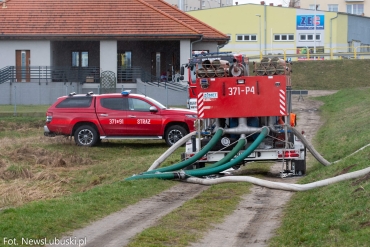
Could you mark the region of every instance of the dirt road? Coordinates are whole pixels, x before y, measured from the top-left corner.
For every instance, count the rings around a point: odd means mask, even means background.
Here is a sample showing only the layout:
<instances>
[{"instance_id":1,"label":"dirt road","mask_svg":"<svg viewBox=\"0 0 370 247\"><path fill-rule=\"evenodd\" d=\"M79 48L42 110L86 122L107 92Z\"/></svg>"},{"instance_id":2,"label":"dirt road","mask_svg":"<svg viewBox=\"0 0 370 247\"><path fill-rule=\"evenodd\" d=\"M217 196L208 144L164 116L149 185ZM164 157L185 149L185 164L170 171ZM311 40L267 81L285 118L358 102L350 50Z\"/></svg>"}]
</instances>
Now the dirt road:
<instances>
[{"instance_id":1,"label":"dirt road","mask_svg":"<svg viewBox=\"0 0 370 247\"><path fill-rule=\"evenodd\" d=\"M286 203L294 192L275 190L254 186L250 194L245 195L238 207L232 214L228 216L222 224L218 225L211 231L198 243L191 245L192 247L211 246L215 247L220 246L247 247L256 247L267 246L267 242L273 235L280 223L282 211ZM306 138L311 142L311 140L322 123L318 110L322 103L318 101L314 101L304 96L302 100L299 96L293 95L292 100L292 111L297 114L297 129L301 131L304 130ZM279 175L283 165L279 162L274 164L269 175L264 179L272 181L291 183L295 183L298 177L281 179ZM334 93L336 91L323 91L309 91L309 96L320 96ZM308 159L313 158L308 153Z\"/></svg>"},{"instance_id":2,"label":"dirt road","mask_svg":"<svg viewBox=\"0 0 370 247\"><path fill-rule=\"evenodd\" d=\"M268 189L262 187L254 186L249 194L244 196L242 201L234 212L226 218L224 222L217 225L198 242L191 245L192 247L207 246L266 246L267 241L273 236L275 229L279 226L281 218L281 214L285 204L290 198L293 192ZM122 210L94 223L83 229L77 230L69 235L74 238L81 239L87 237L87 246L103 246L120 247L126 245L136 234L149 227L155 224L158 219L181 205L186 201L194 197L207 188L206 186L190 184L179 184L170 189L150 198ZM293 110L298 116L298 130L304 130L307 139L311 141L317 130L322 123L318 111L321 103L316 101L311 100L306 96L298 101L298 96L294 95L292 99L293 106ZM280 179L279 174L282 167L282 163L276 163L272 168L270 173L265 179L275 181L292 183L296 182L297 178L292 178ZM317 96L330 94L336 91L309 91L309 96Z\"/></svg>"}]
</instances>

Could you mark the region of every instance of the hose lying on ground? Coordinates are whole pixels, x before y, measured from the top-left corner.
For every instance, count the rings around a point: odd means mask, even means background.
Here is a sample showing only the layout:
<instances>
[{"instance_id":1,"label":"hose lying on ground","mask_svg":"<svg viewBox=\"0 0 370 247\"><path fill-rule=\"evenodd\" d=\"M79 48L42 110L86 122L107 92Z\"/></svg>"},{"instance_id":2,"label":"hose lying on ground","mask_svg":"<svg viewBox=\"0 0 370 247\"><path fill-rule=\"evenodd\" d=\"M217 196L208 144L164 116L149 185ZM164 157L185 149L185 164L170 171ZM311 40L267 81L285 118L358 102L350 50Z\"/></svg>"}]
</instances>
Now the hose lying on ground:
<instances>
[{"instance_id":1,"label":"hose lying on ground","mask_svg":"<svg viewBox=\"0 0 370 247\"><path fill-rule=\"evenodd\" d=\"M295 135L302 141L305 146L318 161L325 166L328 166L332 164L332 163L323 158L314 148L300 132L296 129L288 125L287 124L288 129L294 132Z\"/></svg>"},{"instance_id":2,"label":"hose lying on ground","mask_svg":"<svg viewBox=\"0 0 370 247\"><path fill-rule=\"evenodd\" d=\"M202 157L215 146L223 134L223 129L219 128L215 134L207 144L206 146L205 146L197 153L192 157L188 159L173 165L166 167L156 169L149 171L144 172L141 174L151 174L159 172L167 172L179 170L192 164L198 160Z\"/></svg>"},{"instance_id":3,"label":"hose lying on ground","mask_svg":"<svg viewBox=\"0 0 370 247\"><path fill-rule=\"evenodd\" d=\"M208 168L204 169L198 169L186 171L182 171L169 170L166 172L148 173L144 173L130 177L125 179L127 181L131 180L146 179L156 178L165 179L184 179L190 176L206 176L218 173L230 168L240 163L254 151L262 141L269 133L269 129L266 127L264 127L259 135L253 143L243 152L232 160L224 164L221 164L215 167ZM236 152L236 150L240 150L245 143L245 139L243 137L231 152ZM154 171L158 171L161 169L153 170ZM163 171L163 169L160 170Z\"/></svg>"},{"instance_id":4,"label":"hose lying on ground","mask_svg":"<svg viewBox=\"0 0 370 247\"><path fill-rule=\"evenodd\" d=\"M164 153L156 160L153 163L147 171L151 171L155 169L163 162L175 151L190 139L191 137L192 136L196 134L196 131L194 131L190 133L182 138L174 144Z\"/></svg>"},{"instance_id":5,"label":"hose lying on ground","mask_svg":"<svg viewBox=\"0 0 370 247\"><path fill-rule=\"evenodd\" d=\"M342 181L360 177L365 175L370 172L370 167L357 171L318 181L307 184L294 184L275 182L265 180L253 177L247 176L228 176L219 178L211 179L204 179L196 177L190 177L185 180L185 182L201 184L206 185L210 185L222 183L233 182L247 182L264 187L275 189L290 191L305 191L332 184Z\"/></svg>"},{"instance_id":6,"label":"hose lying on ground","mask_svg":"<svg viewBox=\"0 0 370 247\"><path fill-rule=\"evenodd\" d=\"M344 159L355 154L360 151L370 146L370 144L368 144L364 146L347 156L342 159L332 162L327 161L326 159L321 156L307 140L298 130L291 126L287 125L288 129L289 129L294 132L295 135L302 141L305 146L318 161L325 166L328 166L336 163L339 162Z\"/></svg>"}]
</instances>

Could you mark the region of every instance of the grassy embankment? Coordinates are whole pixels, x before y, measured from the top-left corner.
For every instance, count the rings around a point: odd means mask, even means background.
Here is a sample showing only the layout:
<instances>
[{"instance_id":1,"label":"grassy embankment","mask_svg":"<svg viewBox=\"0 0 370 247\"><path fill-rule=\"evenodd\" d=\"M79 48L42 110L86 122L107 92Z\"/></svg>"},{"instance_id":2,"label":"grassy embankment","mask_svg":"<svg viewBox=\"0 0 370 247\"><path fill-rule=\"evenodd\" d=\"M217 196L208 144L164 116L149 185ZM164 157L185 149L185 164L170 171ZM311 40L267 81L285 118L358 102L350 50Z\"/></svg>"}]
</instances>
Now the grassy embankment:
<instances>
[{"instance_id":1,"label":"grassy embankment","mask_svg":"<svg viewBox=\"0 0 370 247\"><path fill-rule=\"evenodd\" d=\"M136 141L113 142L92 148L78 148L68 140L61 138L51 139L42 137L43 117L37 118L26 117L20 118L1 118L0 173L0 207L4 208L0 213L0 246L4 246L3 238L31 238L36 239L58 237L66 232L84 225L89 222L157 193L171 186L177 182L156 180L120 182L123 178L147 169L150 165L166 148L165 143ZM286 216L279 234L272 242L272 246L365 246L369 228L369 183L365 179L361 182L350 181L308 192L296 193L286 212ZM200 237L203 230L209 227L211 222L218 222L236 206L242 194L248 191L249 185L228 184L214 186L169 215L162 219L159 226L144 231L131 245L161 245L184 246ZM330 161L348 154L369 142L368 125L368 111L366 107L369 103L365 96L370 92L366 90L347 90L332 96L322 98L326 103L322 113L328 121L319 133L314 146ZM298 63L293 64L293 89L340 89L348 87L365 87L370 60L361 61L334 61L330 63L319 61L314 62ZM366 150L330 168L323 167L316 163L311 164L307 175L301 183L334 176L354 164L350 171L365 167L370 153ZM181 149L166 164L177 162ZM332 71L338 71L329 77L324 75ZM259 167L261 174L269 167ZM225 198L225 191L234 191ZM7 111L0 105L0 112ZM322 69L323 76L318 77ZM177 229L176 233L168 229ZM311 79L312 74L318 76ZM345 114L346 122L342 120Z\"/></svg>"},{"instance_id":2,"label":"grassy embankment","mask_svg":"<svg viewBox=\"0 0 370 247\"><path fill-rule=\"evenodd\" d=\"M271 246L369 246L370 222L370 173L360 178L342 182L329 186L295 194L285 210L283 223L276 236L271 242ZM321 110L326 122L317 135L314 144L321 154L329 161L343 160L329 167L324 167L316 161L311 162L307 175L299 183L308 183L369 167L370 155L370 147L363 150L345 159L342 159L364 146L370 143L370 112L369 108L370 100L369 96L370 88L365 89L353 89L343 90L334 95L319 98L325 103Z\"/></svg>"}]
</instances>

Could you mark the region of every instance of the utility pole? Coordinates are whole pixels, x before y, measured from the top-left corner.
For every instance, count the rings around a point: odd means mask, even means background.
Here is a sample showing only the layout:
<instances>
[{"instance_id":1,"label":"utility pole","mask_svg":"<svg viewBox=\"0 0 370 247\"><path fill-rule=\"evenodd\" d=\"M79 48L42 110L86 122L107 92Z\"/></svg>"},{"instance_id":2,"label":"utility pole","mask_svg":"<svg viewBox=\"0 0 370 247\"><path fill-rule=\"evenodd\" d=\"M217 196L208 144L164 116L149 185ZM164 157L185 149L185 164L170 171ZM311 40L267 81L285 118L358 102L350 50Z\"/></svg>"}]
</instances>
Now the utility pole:
<instances>
[{"instance_id":1,"label":"utility pole","mask_svg":"<svg viewBox=\"0 0 370 247\"><path fill-rule=\"evenodd\" d=\"M261 38L262 33L261 28L261 15L260 14L256 14L257 17L259 17L259 40L260 46L259 51L260 49L260 56L262 52L261 51L261 42L262 36Z\"/></svg>"}]
</instances>

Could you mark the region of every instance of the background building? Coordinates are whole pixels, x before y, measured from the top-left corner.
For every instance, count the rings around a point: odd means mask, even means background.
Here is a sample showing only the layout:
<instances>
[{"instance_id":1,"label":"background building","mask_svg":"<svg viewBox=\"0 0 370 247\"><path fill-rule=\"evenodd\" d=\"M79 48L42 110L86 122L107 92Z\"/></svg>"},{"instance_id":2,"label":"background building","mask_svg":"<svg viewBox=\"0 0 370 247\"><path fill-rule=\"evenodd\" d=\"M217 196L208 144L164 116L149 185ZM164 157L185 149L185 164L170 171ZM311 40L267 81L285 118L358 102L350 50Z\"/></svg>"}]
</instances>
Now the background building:
<instances>
[{"instance_id":1,"label":"background building","mask_svg":"<svg viewBox=\"0 0 370 247\"><path fill-rule=\"evenodd\" d=\"M363 0L358 1L348 0L343 1L327 0L301 0L300 2L300 6L301 8L310 9L315 9L315 5L317 6L317 10L330 11L337 12L341 12L358 15L370 16L370 4Z\"/></svg>"},{"instance_id":2,"label":"background building","mask_svg":"<svg viewBox=\"0 0 370 247\"><path fill-rule=\"evenodd\" d=\"M187 11L198 10L205 9L216 8L228 6L232 6L233 4L233 0L164 0L167 2L173 5L179 6L178 7L182 10L186 12Z\"/></svg>"},{"instance_id":3,"label":"background building","mask_svg":"<svg viewBox=\"0 0 370 247\"><path fill-rule=\"evenodd\" d=\"M306 53L319 53L321 57L336 55L338 57L343 56L347 52L368 52L370 43L370 18L356 15L326 11L314 10L298 8L290 8L266 5L252 4L245 4L219 8L187 12L191 15L226 34L230 37L229 42L220 50L246 54L249 57L264 55L277 55L288 54L291 59L306 58Z\"/></svg>"},{"instance_id":4,"label":"background building","mask_svg":"<svg viewBox=\"0 0 370 247\"><path fill-rule=\"evenodd\" d=\"M72 92L83 93L117 92L127 89L139 92L137 84L143 82L156 84L157 89L163 75L167 75L163 83L170 81L173 87L177 80L181 66L186 63L193 52L206 50L214 52L228 41L228 37L223 33L202 22L162 0L133 0L129 1L107 0L103 3L99 0L90 0L86 9L86 1L78 0L32 0L3 1L0 5L0 72L0 104L9 104L17 99L17 104L51 104L58 96ZM177 100L179 104L184 105L185 101ZM183 89L183 95L187 96L187 90ZM186 74L184 80L188 80Z\"/></svg>"}]
</instances>

